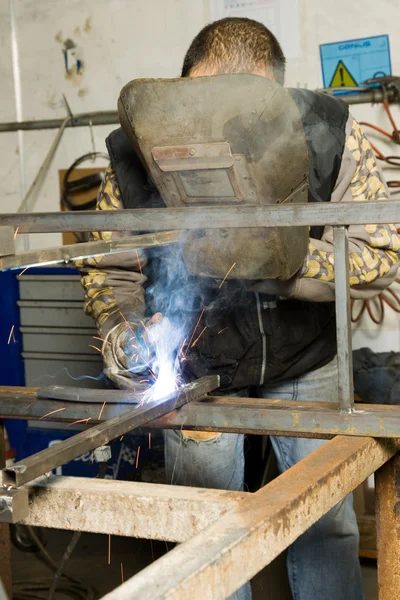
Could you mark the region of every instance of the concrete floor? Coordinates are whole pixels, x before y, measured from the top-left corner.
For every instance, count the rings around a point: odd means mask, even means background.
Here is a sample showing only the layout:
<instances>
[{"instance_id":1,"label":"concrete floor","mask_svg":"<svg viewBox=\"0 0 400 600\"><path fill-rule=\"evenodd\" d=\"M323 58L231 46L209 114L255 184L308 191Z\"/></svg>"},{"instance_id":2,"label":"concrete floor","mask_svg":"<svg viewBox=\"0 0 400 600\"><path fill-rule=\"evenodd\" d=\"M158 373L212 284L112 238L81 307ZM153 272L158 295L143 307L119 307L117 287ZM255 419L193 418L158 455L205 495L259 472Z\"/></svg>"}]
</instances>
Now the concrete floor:
<instances>
[{"instance_id":1,"label":"concrete floor","mask_svg":"<svg viewBox=\"0 0 400 600\"><path fill-rule=\"evenodd\" d=\"M66 570L72 576L93 587L95 599L100 598L121 583L121 562L125 581L173 547L172 544L112 536L111 541L110 564L108 564L108 536L84 533L70 559ZM253 582L253 600L283 600L289 597L282 576L285 560L279 558L269 570L258 575ZM51 577L52 571L34 554L22 552L12 548L13 578L17 588L20 580L28 581L33 579ZM46 549L58 564L71 538L71 532L55 530L43 530L46 543ZM363 564L363 572L365 587L365 600L378 600L376 573L376 564L372 561ZM57 593L54 600L70 600L71 596ZM47 594L34 596L38 598L47 598Z\"/></svg>"}]
</instances>

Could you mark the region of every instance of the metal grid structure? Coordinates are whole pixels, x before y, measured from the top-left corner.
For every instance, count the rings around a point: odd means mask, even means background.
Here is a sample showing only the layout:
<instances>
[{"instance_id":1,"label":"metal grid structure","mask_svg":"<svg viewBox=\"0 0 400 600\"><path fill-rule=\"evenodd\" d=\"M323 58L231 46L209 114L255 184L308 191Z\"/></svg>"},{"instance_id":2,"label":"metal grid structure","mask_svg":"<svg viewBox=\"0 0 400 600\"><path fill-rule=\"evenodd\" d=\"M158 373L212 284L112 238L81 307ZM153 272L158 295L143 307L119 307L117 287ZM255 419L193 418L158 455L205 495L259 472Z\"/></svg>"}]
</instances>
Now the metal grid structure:
<instances>
[{"instance_id":1,"label":"metal grid structure","mask_svg":"<svg viewBox=\"0 0 400 600\"><path fill-rule=\"evenodd\" d=\"M153 426L196 428L218 431L252 431L316 437L336 437L319 450L254 494L207 491L202 490L204 502L200 502L197 490L151 484L151 490L115 481L107 502L100 488L106 482L78 482L68 478L35 482L16 490L15 495L1 498L2 506L12 513L14 500L20 492L26 499L25 523L111 533L118 533L178 541L185 540L185 522L191 517L196 523L186 532L193 536L136 576L106 596L107 600L141 597L145 599L168 598L226 598L273 559L368 476L377 470L378 562L380 600L396 598L400 576L398 506L400 500L398 446L397 439L376 439L372 437L400 438L400 410L395 407L354 407L351 355L351 330L347 225L366 222L384 223L400 221L400 202L391 201L375 203L356 203L255 208L159 209L98 213L70 214L21 214L0 216L0 226L18 228L20 232L86 231L95 230L174 231L191 228L303 225L331 225L334 230L335 258L335 282L339 377L339 406L334 408L319 404L260 401L247 398L205 398L158 419ZM1 417L37 418L42 407L33 390L10 389L1 390ZM147 516L140 510L130 513L129 526L124 528L115 517L115 501L127 506L135 494L138 507L152 494L154 511ZM78 496L88 501L87 511L71 512L69 503ZM89 412L91 407L74 405L62 420L71 420L72 412L83 409ZM7 560L0 560L3 579L7 581ZM99 501L107 517L99 517ZM5 523L0 531L6 544ZM170 507L166 521L165 501ZM140 244L140 236L136 236L134 244ZM34 397L31 408L25 404Z\"/></svg>"}]
</instances>

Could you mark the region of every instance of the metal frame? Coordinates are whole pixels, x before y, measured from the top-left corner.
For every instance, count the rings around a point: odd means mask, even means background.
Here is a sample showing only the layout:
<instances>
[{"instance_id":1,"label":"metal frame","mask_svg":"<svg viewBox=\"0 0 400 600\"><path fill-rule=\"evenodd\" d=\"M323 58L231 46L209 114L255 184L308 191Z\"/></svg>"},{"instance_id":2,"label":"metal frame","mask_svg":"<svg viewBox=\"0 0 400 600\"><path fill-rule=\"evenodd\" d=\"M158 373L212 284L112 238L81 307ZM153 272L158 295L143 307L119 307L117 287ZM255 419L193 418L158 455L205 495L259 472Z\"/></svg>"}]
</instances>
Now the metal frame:
<instances>
[{"instance_id":1,"label":"metal frame","mask_svg":"<svg viewBox=\"0 0 400 600\"><path fill-rule=\"evenodd\" d=\"M247 227L301 225L332 225L334 230L336 311L337 315L340 406L333 409L329 406L270 402L260 408L259 429L265 431L322 437L334 435L341 431L352 437L337 437L255 494L248 494L244 502L236 497L236 505L202 531L105 597L109 600L137 597L152 599L170 596L177 598L226 598L275 557L369 475L395 455L398 447L395 441L359 437L371 428L374 434L400 437L400 411L391 407L364 407L354 410L351 368L351 338L350 334L347 225L365 222L365 203L344 203L339 206L327 204L318 205L235 208L228 209L214 208L156 209L100 213L70 214L0 215L0 225L18 227L20 232L112 230L156 231L218 227ZM398 494L393 477L398 473L397 462L378 479L380 531L390 531L393 538L388 546L392 552L398 552L399 532L393 525L393 503ZM214 399L201 401L195 409L192 427L197 428L196 420L203 409L203 429L235 430L232 418L238 409L232 399ZM368 220L374 224L400 221L400 202L368 203ZM386 583L384 599L396 596L398 577L387 577L388 559L380 564L380 580L385 579ZM246 419L261 405L250 399L236 399L243 403L238 429L246 430ZM183 420L184 413L175 411L166 416L161 424L176 427L177 414L186 428L189 424ZM211 421L211 410L221 401L225 406L219 414L219 426ZM44 497L51 486L45 485L43 491L31 499L34 504ZM221 414L230 409L229 418L221 424ZM378 544L378 551L385 556L382 539ZM54 515L53 526L59 526L58 515ZM172 492L167 485L164 492L167 497ZM172 501L172 506L179 507L181 503ZM389 501L383 500L387 490ZM40 516L34 524L40 525Z\"/></svg>"}]
</instances>

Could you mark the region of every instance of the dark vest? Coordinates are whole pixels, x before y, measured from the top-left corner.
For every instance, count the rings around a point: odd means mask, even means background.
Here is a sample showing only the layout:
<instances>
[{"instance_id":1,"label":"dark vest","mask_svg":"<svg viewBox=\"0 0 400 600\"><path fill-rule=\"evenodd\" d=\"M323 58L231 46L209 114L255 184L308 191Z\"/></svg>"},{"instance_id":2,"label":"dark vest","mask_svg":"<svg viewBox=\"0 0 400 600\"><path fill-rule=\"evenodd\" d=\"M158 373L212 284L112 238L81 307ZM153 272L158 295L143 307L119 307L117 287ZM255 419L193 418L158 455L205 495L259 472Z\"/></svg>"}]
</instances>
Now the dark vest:
<instances>
[{"instance_id":1,"label":"dark vest","mask_svg":"<svg viewBox=\"0 0 400 600\"><path fill-rule=\"evenodd\" d=\"M296 300L279 301L273 297L248 291L248 283L237 280L227 280L220 291L214 279L190 277L182 261L176 268L177 256L167 248L159 248L149 254L149 264L146 274L148 278L146 297L149 315L159 310L172 317L185 314L189 334L198 318L201 308L205 309L197 334L207 325L206 329L196 345L191 348L183 365L187 376L196 378L208 374L220 374L222 390L239 389L264 383L274 383L301 376L328 363L336 355L336 332L334 303L305 302ZM345 144L345 130L349 109L344 103L325 95L305 90L288 89L298 107L302 120L308 147L309 171L309 202L326 202L330 200L339 172ZM153 208L165 206L121 128L110 134L106 142L125 208ZM321 239L324 227L310 227L310 237ZM168 261L173 262L175 271L172 281L168 280Z\"/></svg>"}]
</instances>

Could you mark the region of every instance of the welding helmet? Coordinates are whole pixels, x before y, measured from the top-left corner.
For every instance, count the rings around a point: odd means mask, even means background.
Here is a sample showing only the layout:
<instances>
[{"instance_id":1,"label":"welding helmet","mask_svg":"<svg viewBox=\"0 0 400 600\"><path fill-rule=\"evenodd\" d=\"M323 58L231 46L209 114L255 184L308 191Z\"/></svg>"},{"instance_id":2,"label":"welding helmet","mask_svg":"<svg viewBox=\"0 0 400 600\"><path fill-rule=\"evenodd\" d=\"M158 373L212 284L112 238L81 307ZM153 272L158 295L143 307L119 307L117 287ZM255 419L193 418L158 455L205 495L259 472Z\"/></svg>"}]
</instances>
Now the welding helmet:
<instances>
[{"instance_id":1,"label":"welding helmet","mask_svg":"<svg viewBox=\"0 0 400 600\"><path fill-rule=\"evenodd\" d=\"M303 263L308 243L308 227L229 228L229 212L233 206L240 207L306 203L308 199L308 154L301 118L295 103L287 91L274 81L260 76L244 74L233 74L208 77L169 79L138 79L127 84L121 91L118 108L121 125L152 179L167 207L184 207L213 206L226 207L226 228L185 230L181 240L183 257L190 272L198 276L223 278L235 262L236 264L229 277L254 280L267 279L288 279L296 273Z\"/></svg>"}]
</instances>

